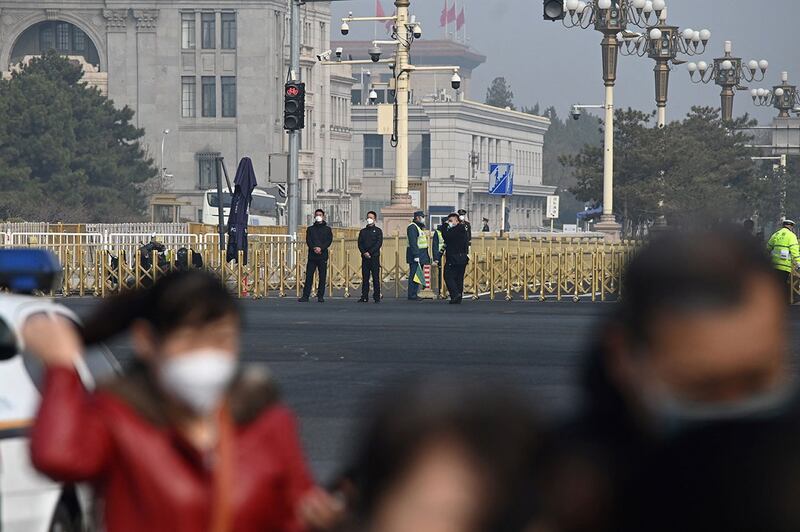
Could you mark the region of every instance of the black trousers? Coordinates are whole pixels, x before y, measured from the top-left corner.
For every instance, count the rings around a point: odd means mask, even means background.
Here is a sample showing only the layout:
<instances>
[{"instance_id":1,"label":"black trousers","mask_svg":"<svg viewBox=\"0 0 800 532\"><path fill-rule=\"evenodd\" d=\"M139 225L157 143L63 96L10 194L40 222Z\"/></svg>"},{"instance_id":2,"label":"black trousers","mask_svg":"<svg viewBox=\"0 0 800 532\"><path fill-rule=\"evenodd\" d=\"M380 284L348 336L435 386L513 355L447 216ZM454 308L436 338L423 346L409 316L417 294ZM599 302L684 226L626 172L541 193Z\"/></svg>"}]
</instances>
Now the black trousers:
<instances>
[{"instance_id":1,"label":"black trousers","mask_svg":"<svg viewBox=\"0 0 800 532\"><path fill-rule=\"evenodd\" d=\"M317 297L324 297L326 288L328 260L315 260L309 259L307 263L306 276L303 294L303 298L309 298L311 294L315 273L317 270L319 273L319 282L317 292Z\"/></svg>"},{"instance_id":2,"label":"black trousers","mask_svg":"<svg viewBox=\"0 0 800 532\"><path fill-rule=\"evenodd\" d=\"M370 278L372 282L375 302L381 300L381 285L380 260L378 257L366 258L362 257L362 298L368 300L370 288Z\"/></svg>"},{"instance_id":3,"label":"black trousers","mask_svg":"<svg viewBox=\"0 0 800 532\"><path fill-rule=\"evenodd\" d=\"M447 263L445 266L444 277L451 300L459 299L463 296L464 284L464 278L467 265L465 264L459 264Z\"/></svg>"},{"instance_id":4,"label":"black trousers","mask_svg":"<svg viewBox=\"0 0 800 532\"><path fill-rule=\"evenodd\" d=\"M787 300L790 304L792 299L791 294L791 285L792 273L781 270L776 269L776 273L781 281L783 285Z\"/></svg>"}]
</instances>

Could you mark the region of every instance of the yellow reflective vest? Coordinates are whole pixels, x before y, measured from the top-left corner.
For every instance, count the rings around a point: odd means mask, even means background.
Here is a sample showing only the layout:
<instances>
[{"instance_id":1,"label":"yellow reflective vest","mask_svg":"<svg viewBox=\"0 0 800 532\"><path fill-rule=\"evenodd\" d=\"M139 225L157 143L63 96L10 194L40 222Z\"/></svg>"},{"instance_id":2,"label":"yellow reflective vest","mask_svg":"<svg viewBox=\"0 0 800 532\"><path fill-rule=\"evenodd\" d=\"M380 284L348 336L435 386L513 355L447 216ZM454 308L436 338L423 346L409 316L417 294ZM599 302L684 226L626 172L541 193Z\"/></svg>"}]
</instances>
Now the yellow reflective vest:
<instances>
[{"instance_id":1,"label":"yellow reflective vest","mask_svg":"<svg viewBox=\"0 0 800 532\"><path fill-rule=\"evenodd\" d=\"M416 228L418 232L417 243L417 247L421 250L428 250L428 242L427 231L421 228L414 223L409 225L410 228L412 226Z\"/></svg>"},{"instance_id":2,"label":"yellow reflective vest","mask_svg":"<svg viewBox=\"0 0 800 532\"><path fill-rule=\"evenodd\" d=\"M770 251L773 264L776 269L788 272L792 272L793 268L793 263L800 265L800 247L797 236L790 230L784 227L772 235L768 242L768 247Z\"/></svg>"}]
</instances>

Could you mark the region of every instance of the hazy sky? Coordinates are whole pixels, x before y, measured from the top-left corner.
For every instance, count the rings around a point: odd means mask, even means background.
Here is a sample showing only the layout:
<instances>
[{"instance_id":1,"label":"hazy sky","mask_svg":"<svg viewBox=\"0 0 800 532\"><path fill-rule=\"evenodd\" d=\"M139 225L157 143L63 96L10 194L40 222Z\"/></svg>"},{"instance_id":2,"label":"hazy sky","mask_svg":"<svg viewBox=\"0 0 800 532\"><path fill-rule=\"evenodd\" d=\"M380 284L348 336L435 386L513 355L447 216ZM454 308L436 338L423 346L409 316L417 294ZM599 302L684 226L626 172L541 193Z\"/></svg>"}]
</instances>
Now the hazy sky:
<instances>
[{"instance_id":1,"label":"hazy sky","mask_svg":"<svg viewBox=\"0 0 800 532\"><path fill-rule=\"evenodd\" d=\"M471 47L487 56L487 62L475 71L471 98L483 101L488 83L496 76L505 76L511 83L517 105L555 105L563 117L571 104L578 102L589 104L602 103L603 90L600 42L602 35L594 30L567 29L561 24L542 20L542 0L456 0L466 7L467 31ZM732 40L734 56L770 60L766 81L751 84L749 88L768 87L779 83L781 70L789 71L790 81L800 84L800 50L798 36L800 32L800 0L667 0L669 22L682 28L711 29L712 38L707 51L700 59L708 61L722 55L724 40ZM621 57L615 98L617 106L655 110L653 69L655 62L649 58ZM671 78L668 120L681 119L693 105L719 105L719 87L715 85L695 85L690 83L685 64L674 68ZM443 38L444 30L439 27L439 16L445 0L412 0L412 11L423 24L426 38ZM357 16L374 14L376 0L350 0L331 3L336 21L350 10ZM761 121L770 120L776 113L775 109L754 107L749 92L738 92L735 103L735 114L750 113ZM367 23L354 23L351 38L372 38L373 26ZM392 13L394 0L380 0L387 12ZM338 21L333 23L334 32L339 27Z\"/></svg>"}]
</instances>

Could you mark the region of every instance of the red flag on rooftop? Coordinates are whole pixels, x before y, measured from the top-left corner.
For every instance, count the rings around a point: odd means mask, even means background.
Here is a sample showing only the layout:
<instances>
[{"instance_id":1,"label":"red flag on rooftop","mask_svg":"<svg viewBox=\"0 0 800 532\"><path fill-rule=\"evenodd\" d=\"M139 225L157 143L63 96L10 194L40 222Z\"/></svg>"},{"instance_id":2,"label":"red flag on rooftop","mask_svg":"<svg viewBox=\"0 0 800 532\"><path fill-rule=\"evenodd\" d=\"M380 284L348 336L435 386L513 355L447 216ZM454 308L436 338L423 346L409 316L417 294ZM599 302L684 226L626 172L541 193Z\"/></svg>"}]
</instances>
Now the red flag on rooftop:
<instances>
[{"instance_id":1,"label":"red flag on rooftop","mask_svg":"<svg viewBox=\"0 0 800 532\"><path fill-rule=\"evenodd\" d=\"M456 12L456 6L454 2L453 4L447 13L447 24L451 23L456 22L457 17Z\"/></svg>"},{"instance_id":2,"label":"red flag on rooftop","mask_svg":"<svg viewBox=\"0 0 800 532\"><path fill-rule=\"evenodd\" d=\"M444 6L440 16L440 27L444 27L447 25L448 19L448 9L447 0L444 0Z\"/></svg>"},{"instance_id":3,"label":"red flag on rooftop","mask_svg":"<svg viewBox=\"0 0 800 532\"><path fill-rule=\"evenodd\" d=\"M464 27L465 23L465 9L466 8L462 7L456 21L457 27L457 31L459 31Z\"/></svg>"},{"instance_id":4,"label":"red flag on rooftop","mask_svg":"<svg viewBox=\"0 0 800 532\"><path fill-rule=\"evenodd\" d=\"M384 17L386 16L380 0L376 0L376 17Z\"/></svg>"}]
</instances>

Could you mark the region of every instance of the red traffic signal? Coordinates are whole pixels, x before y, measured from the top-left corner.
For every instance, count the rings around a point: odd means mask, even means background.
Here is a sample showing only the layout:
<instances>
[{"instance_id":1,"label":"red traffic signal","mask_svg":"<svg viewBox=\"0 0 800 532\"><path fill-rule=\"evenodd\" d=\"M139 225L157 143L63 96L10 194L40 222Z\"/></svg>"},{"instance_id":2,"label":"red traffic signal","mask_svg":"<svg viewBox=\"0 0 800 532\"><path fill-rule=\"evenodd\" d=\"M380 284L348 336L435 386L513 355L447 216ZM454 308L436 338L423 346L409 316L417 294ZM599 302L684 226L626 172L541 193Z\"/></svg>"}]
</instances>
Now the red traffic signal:
<instances>
[{"instance_id":1,"label":"red traffic signal","mask_svg":"<svg viewBox=\"0 0 800 532\"><path fill-rule=\"evenodd\" d=\"M284 129L291 131L303 130L305 126L305 83L291 81L285 85L284 98Z\"/></svg>"}]
</instances>

